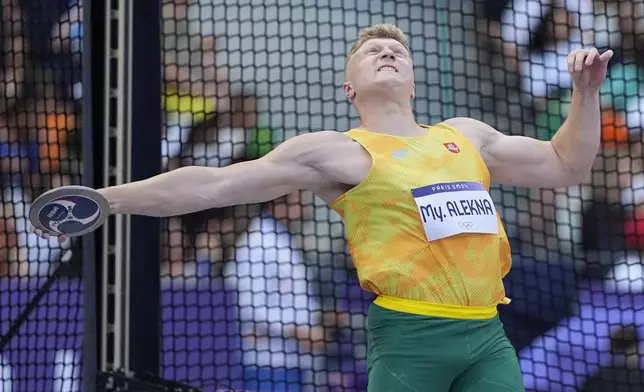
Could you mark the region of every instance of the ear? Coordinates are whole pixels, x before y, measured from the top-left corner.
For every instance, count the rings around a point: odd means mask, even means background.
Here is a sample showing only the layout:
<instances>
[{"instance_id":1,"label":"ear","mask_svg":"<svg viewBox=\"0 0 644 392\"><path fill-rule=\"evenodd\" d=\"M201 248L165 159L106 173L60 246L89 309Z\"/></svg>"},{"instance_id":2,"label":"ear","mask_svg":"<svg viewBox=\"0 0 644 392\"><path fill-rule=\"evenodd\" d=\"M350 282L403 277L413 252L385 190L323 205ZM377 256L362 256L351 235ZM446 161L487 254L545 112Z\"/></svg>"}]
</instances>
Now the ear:
<instances>
[{"instance_id":1,"label":"ear","mask_svg":"<svg viewBox=\"0 0 644 392\"><path fill-rule=\"evenodd\" d=\"M411 99L415 99L415 83L412 88L411 97Z\"/></svg>"},{"instance_id":2,"label":"ear","mask_svg":"<svg viewBox=\"0 0 644 392\"><path fill-rule=\"evenodd\" d=\"M356 93L351 84L352 83L348 81L343 84L343 87L346 95L349 100L353 100L353 97L354 99Z\"/></svg>"}]
</instances>

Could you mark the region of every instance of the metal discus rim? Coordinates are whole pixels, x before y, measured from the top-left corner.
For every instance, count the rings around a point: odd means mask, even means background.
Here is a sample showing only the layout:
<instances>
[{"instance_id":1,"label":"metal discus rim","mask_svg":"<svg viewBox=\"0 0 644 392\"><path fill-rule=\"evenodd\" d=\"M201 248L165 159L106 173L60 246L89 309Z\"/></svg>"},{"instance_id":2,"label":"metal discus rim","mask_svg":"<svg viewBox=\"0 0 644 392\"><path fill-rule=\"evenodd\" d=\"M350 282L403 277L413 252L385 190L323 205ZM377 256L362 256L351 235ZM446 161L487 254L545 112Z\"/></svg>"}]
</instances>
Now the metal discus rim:
<instances>
[{"instance_id":1,"label":"metal discus rim","mask_svg":"<svg viewBox=\"0 0 644 392\"><path fill-rule=\"evenodd\" d=\"M105 197L93 188L75 185L71 185L50 190L42 194L32 203L29 214L30 223L36 228L51 235L59 236L63 235L69 237L76 237L84 235L93 231L104 224L108 217L110 212L110 208L109 203ZM75 233L62 233L53 231L49 228L44 226L40 221L39 216L43 208L52 203L67 196L83 197L97 204L99 211L99 215L96 221L88 227Z\"/></svg>"}]
</instances>

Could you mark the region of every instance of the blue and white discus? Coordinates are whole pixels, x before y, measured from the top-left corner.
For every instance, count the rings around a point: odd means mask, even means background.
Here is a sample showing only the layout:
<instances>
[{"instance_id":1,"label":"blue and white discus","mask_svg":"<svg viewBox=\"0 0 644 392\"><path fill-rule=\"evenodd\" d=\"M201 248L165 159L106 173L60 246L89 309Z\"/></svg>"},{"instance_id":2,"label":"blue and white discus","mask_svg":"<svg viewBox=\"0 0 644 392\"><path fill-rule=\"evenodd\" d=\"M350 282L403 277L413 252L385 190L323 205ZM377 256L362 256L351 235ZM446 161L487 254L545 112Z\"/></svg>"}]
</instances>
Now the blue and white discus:
<instances>
[{"instance_id":1,"label":"blue and white discus","mask_svg":"<svg viewBox=\"0 0 644 392\"><path fill-rule=\"evenodd\" d=\"M37 198L32 204L29 215L30 222L35 228L56 236L64 235L68 237L77 237L94 231L106 221L110 212L109 202L98 192L92 188L81 186L65 186L48 191Z\"/></svg>"}]
</instances>

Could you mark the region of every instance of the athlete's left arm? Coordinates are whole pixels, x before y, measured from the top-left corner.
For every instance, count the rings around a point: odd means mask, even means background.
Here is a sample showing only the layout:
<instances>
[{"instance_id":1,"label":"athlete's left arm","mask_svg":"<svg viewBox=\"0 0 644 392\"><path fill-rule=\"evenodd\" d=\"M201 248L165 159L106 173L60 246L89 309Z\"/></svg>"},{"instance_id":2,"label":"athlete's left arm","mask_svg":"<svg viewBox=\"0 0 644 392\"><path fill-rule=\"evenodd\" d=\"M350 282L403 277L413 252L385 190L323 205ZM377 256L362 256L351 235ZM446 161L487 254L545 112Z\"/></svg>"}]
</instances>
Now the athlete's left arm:
<instances>
[{"instance_id":1,"label":"athlete's left arm","mask_svg":"<svg viewBox=\"0 0 644 392\"><path fill-rule=\"evenodd\" d=\"M444 122L470 135L479 146L481 155L489 169L493 182L517 186L541 188L555 188L579 184L588 178L595 158L599 150L601 126L599 95L599 89L606 75L607 64L612 56L612 51L607 51L600 55L596 49L573 51L568 58L568 67L574 81L573 95L567 119L550 141L543 141L521 136L508 136L499 132L492 127L479 121L467 118L454 118Z\"/></svg>"}]
</instances>

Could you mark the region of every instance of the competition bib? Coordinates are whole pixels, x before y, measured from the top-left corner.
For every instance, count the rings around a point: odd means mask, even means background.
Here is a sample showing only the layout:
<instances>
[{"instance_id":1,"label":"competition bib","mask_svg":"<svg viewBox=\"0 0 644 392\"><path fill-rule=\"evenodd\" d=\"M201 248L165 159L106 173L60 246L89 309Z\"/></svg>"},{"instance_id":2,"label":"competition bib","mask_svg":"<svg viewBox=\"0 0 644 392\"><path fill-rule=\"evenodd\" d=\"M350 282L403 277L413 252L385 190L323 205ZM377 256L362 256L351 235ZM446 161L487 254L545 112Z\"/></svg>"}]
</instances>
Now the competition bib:
<instances>
[{"instance_id":1,"label":"competition bib","mask_svg":"<svg viewBox=\"0 0 644 392\"><path fill-rule=\"evenodd\" d=\"M411 190L417 205L428 241L432 241L463 233L498 234L499 230L496 212L494 204L489 193L482 184L475 182L455 182L431 185Z\"/></svg>"}]
</instances>

